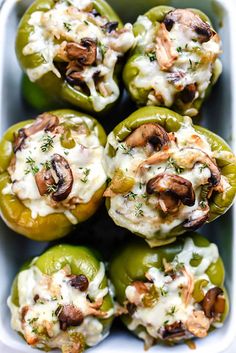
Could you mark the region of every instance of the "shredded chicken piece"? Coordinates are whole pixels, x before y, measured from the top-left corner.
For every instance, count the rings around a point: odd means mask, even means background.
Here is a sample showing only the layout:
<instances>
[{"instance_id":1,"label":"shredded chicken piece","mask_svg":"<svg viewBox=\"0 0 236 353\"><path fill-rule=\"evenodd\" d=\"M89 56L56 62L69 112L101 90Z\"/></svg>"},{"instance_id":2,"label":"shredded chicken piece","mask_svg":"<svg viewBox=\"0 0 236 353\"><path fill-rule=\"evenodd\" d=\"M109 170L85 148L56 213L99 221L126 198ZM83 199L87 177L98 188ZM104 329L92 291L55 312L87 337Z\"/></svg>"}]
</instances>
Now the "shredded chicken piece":
<instances>
[{"instance_id":1,"label":"shredded chicken piece","mask_svg":"<svg viewBox=\"0 0 236 353\"><path fill-rule=\"evenodd\" d=\"M161 70L166 71L170 69L173 65L175 61L178 57L178 53L174 50L169 34L164 23L161 23L160 27L157 34L156 41L157 42L156 49L156 56Z\"/></svg>"},{"instance_id":2,"label":"shredded chicken piece","mask_svg":"<svg viewBox=\"0 0 236 353\"><path fill-rule=\"evenodd\" d=\"M189 271L187 267L184 267L182 270L182 272L187 280L187 285L182 288L183 301L184 301L186 307L188 306L191 299L192 294L194 289L194 279L193 274Z\"/></svg>"},{"instance_id":3,"label":"shredded chicken piece","mask_svg":"<svg viewBox=\"0 0 236 353\"><path fill-rule=\"evenodd\" d=\"M157 164L164 162L170 158L170 153L166 152L157 152L150 157L139 165L137 169L137 172L143 173L145 171L145 167L150 165Z\"/></svg>"},{"instance_id":4,"label":"shredded chicken piece","mask_svg":"<svg viewBox=\"0 0 236 353\"><path fill-rule=\"evenodd\" d=\"M200 311L194 311L191 316L186 322L186 326L189 332L190 332L195 336L201 338L206 337L209 329L210 327L211 322L205 315L203 311L199 310Z\"/></svg>"}]
</instances>

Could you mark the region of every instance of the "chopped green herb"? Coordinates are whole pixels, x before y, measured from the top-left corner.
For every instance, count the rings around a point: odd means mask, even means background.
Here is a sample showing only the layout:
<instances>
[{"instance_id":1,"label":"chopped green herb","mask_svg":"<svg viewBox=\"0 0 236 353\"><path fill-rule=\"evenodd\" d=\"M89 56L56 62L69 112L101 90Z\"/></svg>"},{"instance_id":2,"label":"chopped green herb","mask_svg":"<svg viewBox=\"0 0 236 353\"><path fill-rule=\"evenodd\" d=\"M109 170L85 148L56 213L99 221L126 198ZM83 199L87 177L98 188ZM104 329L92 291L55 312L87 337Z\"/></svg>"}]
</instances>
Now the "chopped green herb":
<instances>
[{"instance_id":1,"label":"chopped green herb","mask_svg":"<svg viewBox=\"0 0 236 353\"><path fill-rule=\"evenodd\" d=\"M137 196L138 195L133 192L131 191L123 197L127 198L129 200L135 200L135 199Z\"/></svg>"},{"instance_id":2,"label":"chopped green herb","mask_svg":"<svg viewBox=\"0 0 236 353\"><path fill-rule=\"evenodd\" d=\"M44 63L48 62L47 61L42 53L41 55L40 55Z\"/></svg>"},{"instance_id":3,"label":"chopped green herb","mask_svg":"<svg viewBox=\"0 0 236 353\"><path fill-rule=\"evenodd\" d=\"M50 170L51 168L51 162L50 161L46 161L46 162L40 164L44 167L42 168L45 168L46 170Z\"/></svg>"},{"instance_id":4,"label":"chopped green herb","mask_svg":"<svg viewBox=\"0 0 236 353\"><path fill-rule=\"evenodd\" d=\"M121 151L122 149L123 154L127 155L131 155L129 156L133 157L131 149L127 147L123 144L120 144L119 147Z\"/></svg>"},{"instance_id":5,"label":"chopped green herb","mask_svg":"<svg viewBox=\"0 0 236 353\"><path fill-rule=\"evenodd\" d=\"M199 167L201 174L205 168L208 168L208 166L205 162L201 167L200 165L200 169Z\"/></svg>"},{"instance_id":6,"label":"chopped green herb","mask_svg":"<svg viewBox=\"0 0 236 353\"><path fill-rule=\"evenodd\" d=\"M40 167L36 166L35 161L31 158L33 157L27 157L26 160L26 162L29 166L30 167L25 170L25 174L29 174L31 171L34 176L37 172L38 174L39 168Z\"/></svg>"},{"instance_id":7,"label":"chopped green herb","mask_svg":"<svg viewBox=\"0 0 236 353\"><path fill-rule=\"evenodd\" d=\"M84 23L88 26L89 25L88 21L84 20Z\"/></svg>"},{"instance_id":8,"label":"chopped green herb","mask_svg":"<svg viewBox=\"0 0 236 353\"><path fill-rule=\"evenodd\" d=\"M69 33L71 30L71 24L65 22L63 23L65 28Z\"/></svg>"},{"instance_id":9,"label":"chopped green herb","mask_svg":"<svg viewBox=\"0 0 236 353\"><path fill-rule=\"evenodd\" d=\"M40 146L42 152L46 152L50 150L52 147L53 149L53 143L54 143L53 139L54 137L49 136L51 135L45 134L43 138L43 144L41 146L41 148Z\"/></svg>"},{"instance_id":10,"label":"chopped green herb","mask_svg":"<svg viewBox=\"0 0 236 353\"><path fill-rule=\"evenodd\" d=\"M67 155L69 154L69 151L64 150L64 154Z\"/></svg>"},{"instance_id":11,"label":"chopped green herb","mask_svg":"<svg viewBox=\"0 0 236 353\"><path fill-rule=\"evenodd\" d=\"M170 157L167 162L167 168L174 168L177 174L182 174L180 173L184 172L184 168L179 166L176 162L172 157Z\"/></svg>"},{"instance_id":12,"label":"chopped green herb","mask_svg":"<svg viewBox=\"0 0 236 353\"><path fill-rule=\"evenodd\" d=\"M167 296L168 292L168 291L164 289L164 284L161 288L160 286L160 292L163 297Z\"/></svg>"},{"instance_id":13,"label":"chopped green herb","mask_svg":"<svg viewBox=\"0 0 236 353\"><path fill-rule=\"evenodd\" d=\"M182 262L179 262L178 256L177 255L172 263L174 267L174 270L177 272L182 270L185 266L186 265Z\"/></svg>"},{"instance_id":14,"label":"chopped green herb","mask_svg":"<svg viewBox=\"0 0 236 353\"><path fill-rule=\"evenodd\" d=\"M164 326L168 324L169 320L165 320L167 321L164 321L163 326L164 324Z\"/></svg>"},{"instance_id":15,"label":"chopped green herb","mask_svg":"<svg viewBox=\"0 0 236 353\"><path fill-rule=\"evenodd\" d=\"M135 216L138 217L143 217L144 215L144 213L142 209L143 204L142 203L138 203L135 207Z\"/></svg>"},{"instance_id":16,"label":"chopped green herb","mask_svg":"<svg viewBox=\"0 0 236 353\"><path fill-rule=\"evenodd\" d=\"M154 52L150 52L148 53L147 54L147 55L150 61L152 62L157 60L156 55L156 53Z\"/></svg>"},{"instance_id":17,"label":"chopped green herb","mask_svg":"<svg viewBox=\"0 0 236 353\"><path fill-rule=\"evenodd\" d=\"M53 185L48 185L47 190L48 193L52 193L56 192L58 188L56 184L51 184Z\"/></svg>"},{"instance_id":18,"label":"chopped green herb","mask_svg":"<svg viewBox=\"0 0 236 353\"><path fill-rule=\"evenodd\" d=\"M35 317L36 318L34 318L27 320L30 325L37 321L39 319Z\"/></svg>"},{"instance_id":19,"label":"chopped green herb","mask_svg":"<svg viewBox=\"0 0 236 353\"><path fill-rule=\"evenodd\" d=\"M182 48L181 47L177 47L176 50L178 53L182 53Z\"/></svg>"},{"instance_id":20,"label":"chopped green herb","mask_svg":"<svg viewBox=\"0 0 236 353\"><path fill-rule=\"evenodd\" d=\"M170 316L174 316L174 315L177 311L176 306L172 306L168 311L167 309L166 315Z\"/></svg>"},{"instance_id":21,"label":"chopped green herb","mask_svg":"<svg viewBox=\"0 0 236 353\"><path fill-rule=\"evenodd\" d=\"M101 42L99 42L98 45L99 46L102 57L103 60L106 53L107 49L105 45Z\"/></svg>"},{"instance_id":22,"label":"chopped green herb","mask_svg":"<svg viewBox=\"0 0 236 353\"><path fill-rule=\"evenodd\" d=\"M84 176L81 180L80 178L81 182L86 183L87 183L89 174L90 174L90 169L88 168L84 168L83 173Z\"/></svg>"},{"instance_id":23,"label":"chopped green herb","mask_svg":"<svg viewBox=\"0 0 236 353\"><path fill-rule=\"evenodd\" d=\"M139 185L139 189L142 190L142 189L145 184L145 183L140 182Z\"/></svg>"}]
</instances>

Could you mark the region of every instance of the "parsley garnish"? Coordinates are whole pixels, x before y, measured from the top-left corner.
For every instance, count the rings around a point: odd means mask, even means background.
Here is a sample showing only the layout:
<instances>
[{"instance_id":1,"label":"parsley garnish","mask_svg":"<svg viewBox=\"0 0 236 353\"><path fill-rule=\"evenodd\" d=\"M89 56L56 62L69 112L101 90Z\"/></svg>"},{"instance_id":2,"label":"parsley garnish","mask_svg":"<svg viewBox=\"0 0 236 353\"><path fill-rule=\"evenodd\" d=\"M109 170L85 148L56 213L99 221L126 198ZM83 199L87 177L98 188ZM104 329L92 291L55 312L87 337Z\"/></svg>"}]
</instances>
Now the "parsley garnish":
<instances>
[{"instance_id":1,"label":"parsley garnish","mask_svg":"<svg viewBox=\"0 0 236 353\"><path fill-rule=\"evenodd\" d=\"M89 25L88 21L84 20L84 24L88 26Z\"/></svg>"},{"instance_id":2,"label":"parsley garnish","mask_svg":"<svg viewBox=\"0 0 236 353\"><path fill-rule=\"evenodd\" d=\"M165 297L166 295L167 297L168 291L164 289L164 284L160 289L160 291L161 295Z\"/></svg>"},{"instance_id":3,"label":"parsley garnish","mask_svg":"<svg viewBox=\"0 0 236 353\"><path fill-rule=\"evenodd\" d=\"M208 166L205 162L201 167L200 165L200 169L199 167L201 174L202 172L205 168L208 168Z\"/></svg>"},{"instance_id":4,"label":"parsley garnish","mask_svg":"<svg viewBox=\"0 0 236 353\"><path fill-rule=\"evenodd\" d=\"M148 53L147 54L147 55L150 61L152 62L157 60L156 55L156 53L154 52L150 52Z\"/></svg>"},{"instance_id":5,"label":"parsley garnish","mask_svg":"<svg viewBox=\"0 0 236 353\"><path fill-rule=\"evenodd\" d=\"M47 190L48 193L52 193L56 192L58 188L56 184L51 184L53 185L48 185Z\"/></svg>"},{"instance_id":6,"label":"parsley garnish","mask_svg":"<svg viewBox=\"0 0 236 353\"><path fill-rule=\"evenodd\" d=\"M177 174L182 174L180 173L184 172L184 168L180 167L172 157L170 157L167 162L167 168L174 168Z\"/></svg>"},{"instance_id":7,"label":"parsley garnish","mask_svg":"<svg viewBox=\"0 0 236 353\"><path fill-rule=\"evenodd\" d=\"M181 47L177 47L176 50L178 53L182 53L182 48Z\"/></svg>"},{"instance_id":8,"label":"parsley garnish","mask_svg":"<svg viewBox=\"0 0 236 353\"><path fill-rule=\"evenodd\" d=\"M144 215L144 213L142 209L143 204L142 203L138 203L135 207L135 216L138 217L143 217Z\"/></svg>"},{"instance_id":9,"label":"parsley garnish","mask_svg":"<svg viewBox=\"0 0 236 353\"><path fill-rule=\"evenodd\" d=\"M53 149L53 142L54 144L53 137L49 136L51 135L45 134L43 138L43 143L40 148L41 148L42 152L46 152L50 150L52 147Z\"/></svg>"},{"instance_id":10,"label":"parsley garnish","mask_svg":"<svg viewBox=\"0 0 236 353\"><path fill-rule=\"evenodd\" d=\"M199 204L200 206L200 207L204 209L205 207L206 209L207 203L208 205L207 200L202 200L202 202L201 200Z\"/></svg>"},{"instance_id":11,"label":"parsley garnish","mask_svg":"<svg viewBox=\"0 0 236 353\"><path fill-rule=\"evenodd\" d=\"M35 161L31 158L33 157L27 157L26 160L26 162L29 166L30 167L25 170L25 174L30 174L28 173L32 172L34 176L37 172L38 174L39 169L37 165L36 167Z\"/></svg>"},{"instance_id":12,"label":"parsley garnish","mask_svg":"<svg viewBox=\"0 0 236 353\"><path fill-rule=\"evenodd\" d=\"M69 33L71 30L71 24L65 22L63 23L65 28Z\"/></svg>"},{"instance_id":13,"label":"parsley garnish","mask_svg":"<svg viewBox=\"0 0 236 353\"><path fill-rule=\"evenodd\" d=\"M167 316L174 316L174 315L177 311L176 306L172 306L166 313Z\"/></svg>"},{"instance_id":14,"label":"parsley garnish","mask_svg":"<svg viewBox=\"0 0 236 353\"><path fill-rule=\"evenodd\" d=\"M42 168L45 168L46 170L50 170L51 168L51 162L50 161L46 161L46 162L40 164L44 167Z\"/></svg>"},{"instance_id":15,"label":"parsley garnish","mask_svg":"<svg viewBox=\"0 0 236 353\"><path fill-rule=\"evenodd\" d=\"M83 173L84 176L81 180L80 178L81 182L86 183L87 183L89 174L90 174L90 169L88 168L84 168Z\"/></svg>"},{"instance_id":16,"label":"parsley garnish","mask_svg":"<svg viewBox=\"0 0 236 353\"><path fill-rule=\"evenodd\" d=\"M120 144L119 147L123 152L123 154L132 156L133 157L131 149L127 147L123 144Z\"/></svg>"},{"instance_id":17,"label":"parsley garnish","mask_svg":"<svg viewBox=\"0 0 236 353\"><path fill-rule=\"evenodd\" d=\"M137 196L138 195L133 192L131 190L129 193L124 196L124 198L127 198L129 200L135 200L135 199Z\"/></svg>"}]
</instances>

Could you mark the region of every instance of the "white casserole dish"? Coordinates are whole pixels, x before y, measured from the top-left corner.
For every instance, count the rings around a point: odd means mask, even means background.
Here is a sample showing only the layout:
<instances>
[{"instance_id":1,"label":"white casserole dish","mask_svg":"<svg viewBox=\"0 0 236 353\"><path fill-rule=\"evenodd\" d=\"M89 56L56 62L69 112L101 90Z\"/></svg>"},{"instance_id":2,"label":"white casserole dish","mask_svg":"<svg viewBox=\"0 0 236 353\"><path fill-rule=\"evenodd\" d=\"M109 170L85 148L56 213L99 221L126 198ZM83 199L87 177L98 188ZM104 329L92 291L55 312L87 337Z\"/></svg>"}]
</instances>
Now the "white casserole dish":
<instances>
[{"instance_id":1,"label":"white casserole dish","mask_svg":"<svg viewBox=\"0 0 236 353\"><path fill-rule=\"evenodd\" d=\"M234 0L222 0L218 1L208 0L138 0L134 1L120 0L109 0L110 4L116 9L124 21L133 21L136 17L155 5L166 4L178 7L196 7L208 14L222 38L224 52L222 56L223 66L223 74L213 92L210 99L204 106L202 123L215 132L219 134L228 141L236 153L236 90L236 71L233 65L236 61L236 43L234 37L236 30L236 6ZM21 71L17 63L14 51L14 45L16 29L19 17L30 2L29 0L18 1L12 0L6 0L2 6L0 14L0 122L1 135L9 125L32 116L36 116L38 112L34 112L25 106L22 101L20 87ZM236 312L236 245L236 234L236 207L212 224L204 227L201 233L209 236L210 240L217 243L224 261L226 270L226 285L230 296L231 308L228 318L223 328L212 333L205 339L196 341L197 347L197 353L221 352L227 349L236 336L235 322ZM10 315L6 302L14 276L23 262L29 257L40 253L48 245L44 243L37 243L26 239L15 234L0 221L0 342L6 346L5 352L33 352L16 333L10 329ZM143 352L143 343L119 326L114 328L109 338L95 348L90 350L94 353L104 353L117 352L134 353ZM96 216L86 227L91 227L93 235L93 244L106 242L100 239L102 230L106 228L106 234L111 233L107 242L107 254L113 247L113 237L120 241L125 232L117 228L107 219L102 220ZM124 97L124 106L117 108L115 114L110 114L113 120L103 122L108 132L120 120L125 119L134 107L126 102ZM184 353L190 351L186 345L180 345L172 348L161 346L152 348L150 352L166 353L172 351Z\"/></svg>"}]
</instances>

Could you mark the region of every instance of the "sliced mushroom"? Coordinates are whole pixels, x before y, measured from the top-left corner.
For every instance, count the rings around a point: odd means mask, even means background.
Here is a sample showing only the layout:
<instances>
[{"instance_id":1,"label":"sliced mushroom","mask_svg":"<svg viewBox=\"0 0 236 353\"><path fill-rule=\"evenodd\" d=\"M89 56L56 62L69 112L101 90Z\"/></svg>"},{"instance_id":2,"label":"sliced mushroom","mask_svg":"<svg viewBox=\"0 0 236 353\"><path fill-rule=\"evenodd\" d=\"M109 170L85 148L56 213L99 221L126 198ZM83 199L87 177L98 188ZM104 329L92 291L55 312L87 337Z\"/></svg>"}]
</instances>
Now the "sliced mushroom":
<instances>
[{"instance_id":1,"label":"sliced mushroom","mask_svg":"<svg viewBox=\"0 0 236 353\"><path fill-rule=\"evenodd\" d=\"M161 23L160 27L157 34L156 41L156 56L161 70L166 71L168 71L173 65L175 61L178 57L178 53L177 52L174 48L168 32L164 23Z\"/></svg>"},{"instance_id":2,"label":"sliced mushroom","mask_svg":"<svg viewBox=\"0 0 236 353\"><path fill-rule=\"evenodd\" d=\"M65 50L70 61L71 60L76 60L82 65L91 65L96 61L97 49L97 45L95 41L93 39L89 38L82 38L80 44L78 44L74 42L67 43Z\"/></svg>"},{"instance_id":3,"label":"sliced mushroom","mask_svg":"<svg viewBox=\"0 0 236 353\"><path fill-rule=\"evenodd\" d=\"M112 33L111 32L116 30L118 26L118 22L116 21L110 21L112 22L108 22L101 28L104 28L108 33Z\"/></svg>"},{"instance_id":4,"label":"sliced mushroom","mask_svg":"<svg viewBox=\"0 0 236 353\"><path fill-rule=\"evenodd\" d=\"M128 302L126 305L127 310L129 314L130 315L132 316L135 312L137 308L137 306L133 303Z\"/></svg>"},{"instance_id":5,"label":"sliced mushroom","mask_svg":"<svg viewBox=\"0 0 236 353\"><path fill-rule=\"evenodd\" d=\"M217 166L210 157L206 153L199 149L191 147L186 147L188 148L181 149L179 152L179 156L175 155L175 159L178 164L182 167L187 169L191 168L191 169L196 165L194 164L200 163L207 166L210 170L211 172L211 176L208 180L208 181L212 186L216 186L220 183L221 177L220 171L219 170Z\"/></svg>"},{"instance_id":6,"label":"sliced mushroom","mask_svg":"<svg viewBox=\"0 0 236 353\"><path fill-rule=\"evenodd\" d=\"M196 84L190 84L186 86L185 86L184 90L180 93L180 98L183 102L184 103L189 103L193 101L196 95L197 89L197 88Z\"/></svg>"},{"instance_id":7,"label":"sliced mushroom","mask_svg":"<svg viewBox=\"0 0 236 353\"><path fill-rule=\"evenodd\" d=\"M165 173L161 173L148 181L146 189L148 194L158 193L159 195L166 194L178 199L185 205L189 206L193 206L195 202L195 194L191 182L184 178L173 174Z\"/></svg>"},{"instance_id":8,"label":"sliced mushroom","mask_svg":"<svg viewBox=\"0 0 236 353\"><path fill-rule=\"evenodd\" d=\"M69 326L77 326L81 325L84 319L83 313L82 313L80 309L71 304L69 304L61 307L56 311L56 315L57 315L60 322L60 326L61 330L65 331Z\"/></svg>"},{"instance_id":9,"label":"sliced mushroom","mask_svg":"<svg viewBox=\"0 0 236 353\"><path fill-rule=\"evenodd\" d=\"M212 318L218 314L223 314L225 310L225 299L223 296L224 292L223 291L220 287L214 287L207 292L202 302L202 307L207 318Z\"/></svg>"},{"instance_id":10,"label":"sliced mushroom","mask_svg":"<svg viewBox=\"0 0 236 353\"><path fill-rule=\"evenodd\" d=\"M58 181L56 185L57 186L57 190L52 194L52 199L57 202L65 200L71 192L73 184L73 175L69 165L66 159L62 156L58 154L54 154L52 157L51 162L52 167L56 174L59 180Z\"/></svg>"},{"instance_id":11,"label":"sliced mushroom","mask_svg":"<svg viewBox=\"0 0 236 353\"><path fill-rule=\"evenodd\" d=\"M148 144L152 146L155 150L161 150L163 146L164 146L168 144L170 140L168 135L166 131L158 124L151 123L147 123L142 125L136 129L127 137L125 141L128 147L140 147L144 146Z\"/></svg>"},{"instance_id":12,"label":"sliced mushroom","mask_svg":"<svg viewBox=\"0 0 236 353\"><path fill-rule=\"evenodd\" d=\"M189 27L193 29L198 35L199 40L201 43L209 41L215 34L215 31L212 30L209 24L205 22L196 14L190 10L188 9L177 9L168 13L165 18L164 21L165 26L168 31L171 31L172 27L173 27L174 23L178 23L186 27Z\"/></svg>"},{"instance_id":13,"label":"sliced mushroom","mask_svg":"<svg viewBox=\"0 0 236 353\"><path fill-rule=\"evenodd\" d=\"M87 290L89 285L89 282L86 276L82 274L78 275L71 275L70 278L69 284L73 287L77 289L78 289L83 292Z\"/></svg>"},{"instance_id":14,"label":"sliced mushroom","mask_svg":"<svg viewBox=\"0 0 236 353\"><path fill-rule=\"evenodd\" d=\"M43 168L42 170L38 172L35 176L35 180L39 191L40 195L43 196L48 193L48 190L50 186L55 184L55 181L52 175L50 170L47 170Z\"/></svg>"},{"instance_id":15,"label":"sliced mushroom","mask_svg":"<svg viewBox=\"0 0 236 353\"><path fill-rule=\"evenodd\" d=\"M165 325L164 330L162 334L162 337L165 341L165 339L170 340L168 339L173 339L182 337L186 335L186 330L182 322L181 321L177 321L172 324L168 325Z\"/></svg>"},{"instance_id":16,"label":"sliced mushroom","mask_svg":"<svg viewBox=\"0 0 236 353\"><path fill-rule=\"evenodd\" d=\"M199 216L197 214L196 218L194 212L186 222L184 222L183 227L188 230L190 230L192 231L197 229L204 225L208 220L209 218L209 207L208 205L205 211L204 212L201 216Z\"/></svg>"},{"instance_id":17,"label":"sliced mushroom","mask_svg":"<svg viewBox=\"0 0 236 353\"><path fill-rule=\"evenodd\" d=\"M20 150L26 138L42 130L49 131L53 131L54 128L59 124L59 120L58 117L52 114L48 113L44 113L44 114L38 116L34 123L29 126L30 127L24 128L19 130L14 142L13 149L15 154L18 150Z\"/></svg>"}]
</instances>

